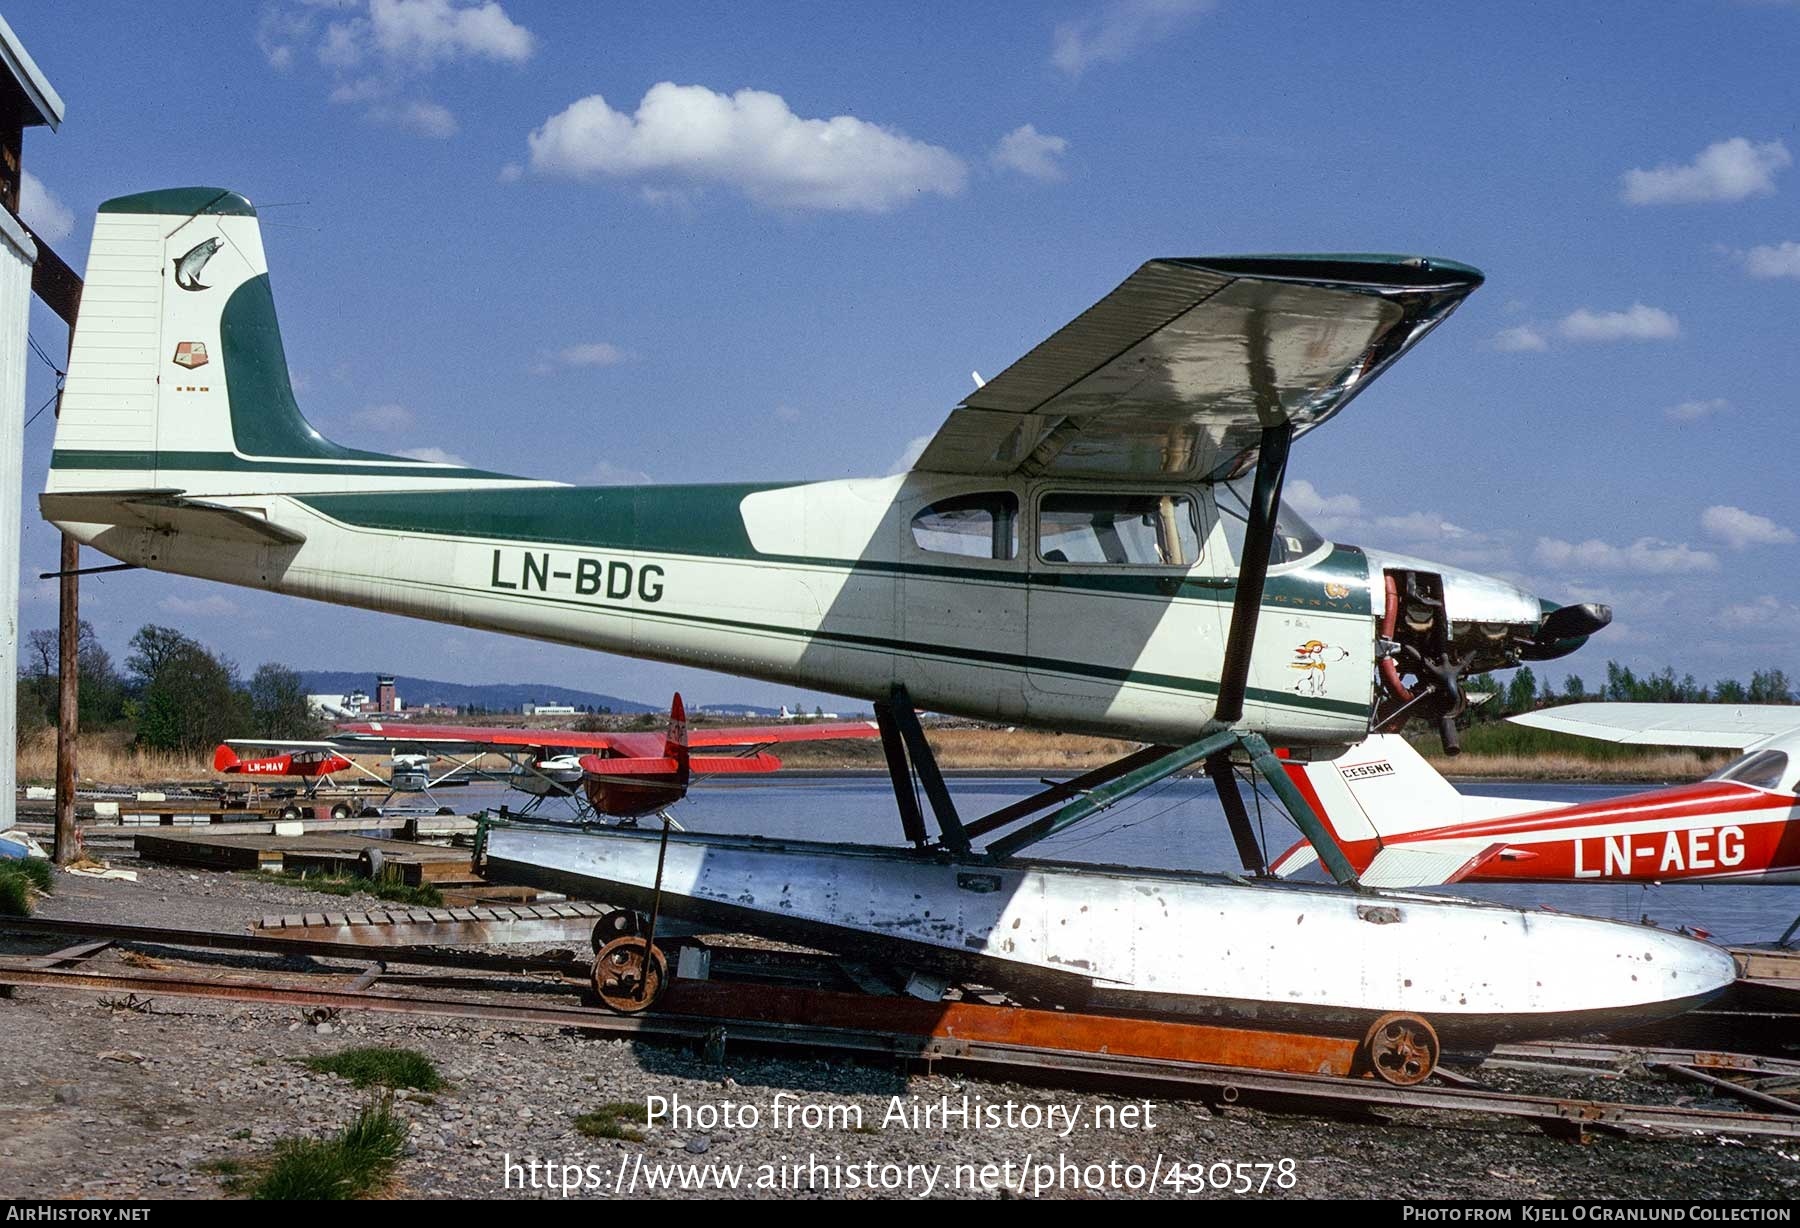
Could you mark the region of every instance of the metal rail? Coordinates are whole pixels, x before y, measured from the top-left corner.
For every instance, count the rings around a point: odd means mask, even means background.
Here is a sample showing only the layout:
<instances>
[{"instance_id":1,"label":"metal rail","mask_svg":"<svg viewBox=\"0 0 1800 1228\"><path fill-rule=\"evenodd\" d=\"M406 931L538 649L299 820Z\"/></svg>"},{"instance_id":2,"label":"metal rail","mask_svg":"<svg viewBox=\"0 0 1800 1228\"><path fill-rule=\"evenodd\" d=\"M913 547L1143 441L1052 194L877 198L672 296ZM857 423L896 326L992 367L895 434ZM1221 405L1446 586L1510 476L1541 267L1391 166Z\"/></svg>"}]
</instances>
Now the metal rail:
<instances>
[{"instance_id":1,"label":"metal rail","mask_svg":"<svg viewBox=\"0 0 1800 1228\"><path fill-rule=\"evenodd\" d=\"M384 962L482 971L520 973L539 972L586 978L587 962L562 956L531 956L403 946L372 947L368 944L310 939L278 938L264 935L142 926L118 923L8 917L0 917L0 932L62 937L79 937L170 946L346 959L362 965L377 956Z\"/></svg>"},{"instance_id":2,"label":"metal rail","mask_svg":"<svg viewBox=\"0 0 1800 1228\"><path fill-rule=\"evenodd\" d=\"M1371 1080L1247 1070L1166 1059L1080 1053L962 1038L693 1016L650 1014L623 1017L601 1009L383 992L372 988L321 987L150 973L109 973L46 967L15 959L0 961L0 985L82 992L109 991L155 996L215 998L232 1001L355 1009L579 1029L613 1036L695 1040L721 1029L739 1043L874 1054L926 1061L951 1061L1016 1077L1025 1072L1043 1072L1214 1094L1229 1101L1246 1093L1322 1110L1364 1109L1419 1110L1497 1116L1527 1120L1554 1132L1577 1132L1590 1127L1800 1139L1800 1120L1793 1116L1519 1095L1469 1087L1398 1087Z\"/></svg>"}]
</instances>

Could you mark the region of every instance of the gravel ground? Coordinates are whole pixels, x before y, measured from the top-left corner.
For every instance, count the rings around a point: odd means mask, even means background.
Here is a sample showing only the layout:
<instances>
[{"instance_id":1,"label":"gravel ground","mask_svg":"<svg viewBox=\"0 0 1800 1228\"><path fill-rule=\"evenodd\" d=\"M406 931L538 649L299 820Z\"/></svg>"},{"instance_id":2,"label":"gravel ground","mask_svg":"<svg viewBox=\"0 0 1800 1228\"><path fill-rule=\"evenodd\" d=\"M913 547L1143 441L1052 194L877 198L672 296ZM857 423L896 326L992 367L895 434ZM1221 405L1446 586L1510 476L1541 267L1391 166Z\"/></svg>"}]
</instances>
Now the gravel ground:
<instances>
[{"instance_id":1,"label":"gravel ground","mask_svg":"<svg viewBox=\"0 0 1800 1228\"><path fill-rule=\"evenodd\" d=\"M705 1176L709 1189L666 1192L751 1197L759 1180L779 1182L775 1197L867 1197L870 1178L918 1194L1004 1196L979 1186L983 1167L1031 1193L1112 1197L1160 1166L1162 1195L1221 1196L1241 1178L1215 1164L1271 1165L1243 1170L1264 1196L1792 1198L1800 1194L1800 1146L1755 1141L1594 1137L1585 1143L1556 1140L1516 1123L1437 1116L1392 1122L1300 1116L1154 1099L1144 1129L1140 1099L906 1072L879 1062L772 1058L730 1049L720 1062L686 1049L593 1038L562 1030L351 1014L316 1026L297 1009L166 998L147 1013L104 1005L91 996L22 989L0 1007L19 1058L0 1079L0 1195L15 1197L216 1197L218 1161L255 1160L280 1138L335 1132L368 1097L335 1076L311 1073L296 1059L374 1043L424 1051L450 1081L448 1089L398 1102L411 1134L391 1192L396 1197L562 1197L527 1166L534 1159L591 1182L586 1196L612 1196L622 1174L640 1195L660 1193L647 1180L680 1171ZM240 930L261 913L343 908L334 898L238 876L140 865L137 884L62 877L38 915ZM1658 1079L1484 1071L1484 1082L1519 1090L1734 1107ZM584 1138L573 1118L607 1103L657 1097L722 1114L735 1105L733 1120L659 1121L638 1142ZM1020 1117L1055 1114L1056 1123L947 1129L885 1121L890 1105L961 1103L965 1095ZM777 1094L833 1119L815 1125L776 1121ZM0 950L43 951L45 943L0 937ZM1097 1129L1095 1115L1111 1113L1121 1124ZM94 967L121 966L111 950ZM835 1168L804 1171L810 1157ZM737 1172L738 1190L715 1188Z\"/></svg>"}]
</instances>

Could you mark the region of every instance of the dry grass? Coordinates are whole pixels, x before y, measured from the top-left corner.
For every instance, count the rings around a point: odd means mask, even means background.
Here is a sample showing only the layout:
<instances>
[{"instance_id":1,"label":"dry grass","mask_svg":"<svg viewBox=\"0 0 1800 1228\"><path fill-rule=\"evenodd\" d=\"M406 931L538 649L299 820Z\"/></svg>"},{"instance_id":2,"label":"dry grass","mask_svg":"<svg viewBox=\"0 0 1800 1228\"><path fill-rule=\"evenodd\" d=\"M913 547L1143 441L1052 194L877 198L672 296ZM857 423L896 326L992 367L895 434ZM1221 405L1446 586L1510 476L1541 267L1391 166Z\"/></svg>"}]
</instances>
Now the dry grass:
<instances>
[{"instance_id":1,"label":"dry grass","mask_svg":"<svg viewBox=\"0 0 1800 1228\"><path fill-rule=\"evenodd\" d=\"M184 756L144 750L133 745L130 732L123 731L84 732L77 742L77 774L82 783L137 785L214 777L209 756ZM54 731L46 730L35 735L18 748L17 767L19 782L48 785L55 781L56 741Z\"/></svg>"},{"instance_id":2,"label":"dry grass","mask_svg":"<svg viewBox=\"0 0 1800 1228\"><path fill-rule=\"evenodd\" d=\"M1710 773L1727 762L1731 755L1706 755L1690 751L1651 751L1629 758L1598 760L1574 754L1543 753L1526 755L1465 753L1456 757L1426 756L1443 775L1455 779L1509 779L1646 783L1694 781Z\"/></svg>"},{"instance_id":3,"label":"dry grass","mask_svg":"<svg viewBox=\"0 0 1800 1228\"><path fill-rule=\"evenodd\" d=\"M976 727L929 728L926 735L943 768L953 770L996 770L1001 771L1084 770L1102 765L1138 749L1139 743L1032 730ZM787 768L815 770L884 770L884 757L879 739L856 741L794 744L772 748Z\"/></svg>"}]
</instances>

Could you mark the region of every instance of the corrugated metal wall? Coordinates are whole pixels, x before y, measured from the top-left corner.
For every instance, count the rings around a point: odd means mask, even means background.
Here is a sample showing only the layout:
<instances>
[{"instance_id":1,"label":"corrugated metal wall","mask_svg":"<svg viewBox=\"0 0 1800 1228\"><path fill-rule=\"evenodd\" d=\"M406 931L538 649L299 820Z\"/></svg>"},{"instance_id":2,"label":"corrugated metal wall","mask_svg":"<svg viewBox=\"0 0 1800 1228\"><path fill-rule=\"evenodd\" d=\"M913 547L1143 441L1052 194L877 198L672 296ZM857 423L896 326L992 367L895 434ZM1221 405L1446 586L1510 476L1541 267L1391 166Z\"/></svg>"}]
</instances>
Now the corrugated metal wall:
<instances>
[{"instance_id":1,"label":"corrugated metal wall","mask_svg":"<svg viewBox=\"0 0 1800 1228\"><path fill-rule=\"evenodd\" d=\"M22 453L28 322L31 299L31 271L37 257L36 246L6 211L0 208L0 741L0 830L10 829L16 821L16 693L18 632L18 588L22 507L25 493L22 477Z\"/></svg>"}]
</instances>

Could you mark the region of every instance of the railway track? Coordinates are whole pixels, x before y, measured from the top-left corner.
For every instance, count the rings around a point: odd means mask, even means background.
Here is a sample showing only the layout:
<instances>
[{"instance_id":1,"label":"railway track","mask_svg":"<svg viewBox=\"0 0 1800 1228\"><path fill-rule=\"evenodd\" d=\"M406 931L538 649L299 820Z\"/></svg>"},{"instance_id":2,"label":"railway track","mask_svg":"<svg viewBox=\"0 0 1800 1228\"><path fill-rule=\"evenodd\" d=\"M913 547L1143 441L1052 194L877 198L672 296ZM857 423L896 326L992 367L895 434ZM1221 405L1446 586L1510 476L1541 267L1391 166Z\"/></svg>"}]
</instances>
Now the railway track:
<instances>
[{"instance_id":1,"label":"railway track","mask_svg":"<svg viewBox=\"0 0 1800 1228\"><path fill-rule=\"evenodd\" d=\"M43 954L0 957L0 986L107 995L140 1005L160 999L195 998L578 1029L598 1035L678 1043L725 1039L734 1045L832 1052L931 1065L947 1063L1003 1078L1093 1081L1229 1103L1245 1098L1322 1113L1450 1113L1522 1120L1561 1136L1592 1130L1800 1139L1800 1061L1715 1050L1558 1042L1500 1046L1493 1061L1568 1070L1641 1069L1686 1081L1746 1103L1742 1110L1519 1094L1486 1087L1471 1077L1440 1067L1432 1082L1400 1087L1379 1080L1014 1043L980 1034L933 1034L899 1027L843 1026L663 1010L628 1016L585 1004L521 1000L531 995L572 997L588 983L585 960L426 948L386 947L109 923L3 918L0 930L67 943ZM97 968L93 961L112 946L127 945L208 952L183 969ZM300 955L315 965L304 969L221 971L220 960L230 956ZM496 992L482 974L498 974L518 982Z\"/></svg>"}]
</instances>

